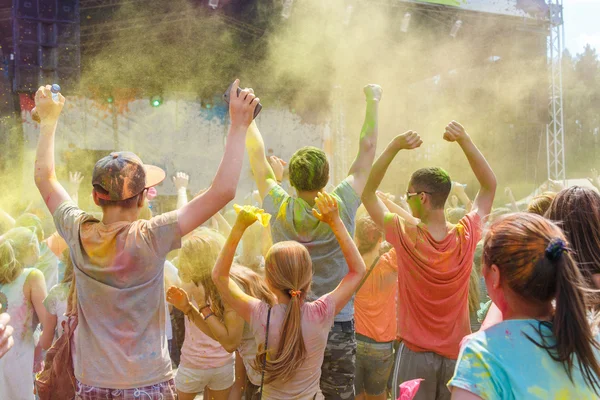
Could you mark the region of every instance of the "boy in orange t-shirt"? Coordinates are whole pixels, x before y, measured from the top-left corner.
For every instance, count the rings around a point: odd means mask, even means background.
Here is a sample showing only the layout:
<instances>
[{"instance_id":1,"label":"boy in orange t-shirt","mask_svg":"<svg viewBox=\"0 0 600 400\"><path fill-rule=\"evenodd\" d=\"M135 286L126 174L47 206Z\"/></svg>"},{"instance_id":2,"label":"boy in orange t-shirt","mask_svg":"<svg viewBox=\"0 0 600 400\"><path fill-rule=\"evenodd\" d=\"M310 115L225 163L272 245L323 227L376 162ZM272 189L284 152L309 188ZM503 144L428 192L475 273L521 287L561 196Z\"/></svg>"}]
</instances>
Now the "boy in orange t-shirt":
<instances>
[{"instance_id":1,"label":"boy in orange t-shirt","mask_svg":"<svg viewBox=\"0 0 600 400\"><path fill-rule=\"evenodd\" d=\"M461 339L470 333L468 306L468 285L476 244L480 239L483 220L490 213L496 189L496 177L484 157L461 125L453 121L447 126L443 137L446 141L458 143L467 158L480 185L480 189L471 209L455 226L447 222L444 213L444 206L452 187L452 182L448 174L441 168L427 168L416 171L411 177L406 196L412 213L393 214L388 212L376 193L389 165L399 151L418 148L422 143L418 133L410 131L394 138L373 166L371 173L362 197L363 202L375 223L385 230L387 241L393 244L396 251L398 267L398 295L402 300L398 308L398 335L403 342L394 372L394 391L398 390L399 384L408 380L420 378L424 379L415 400L441 400L450 399L450 392L445 386L453 374Z\"/></svg>"},{"instance_id":2,"label":"boy in orange t-shirt","mask_svg":"<svg viewBox=\"0 0 600 400\"><path fill-rule=\"evenodd\" d=\"M355 380L355 400L385 400L388 379L393 363L393 344L397 334L396 312L397 282L397 268L396 257L394 248L379 257L384 233L377 226L369 216L357 219L354 240L367 268L367 274L356 293L355 300L355 326L357 346Z\"/></svg>"}]
</instances>

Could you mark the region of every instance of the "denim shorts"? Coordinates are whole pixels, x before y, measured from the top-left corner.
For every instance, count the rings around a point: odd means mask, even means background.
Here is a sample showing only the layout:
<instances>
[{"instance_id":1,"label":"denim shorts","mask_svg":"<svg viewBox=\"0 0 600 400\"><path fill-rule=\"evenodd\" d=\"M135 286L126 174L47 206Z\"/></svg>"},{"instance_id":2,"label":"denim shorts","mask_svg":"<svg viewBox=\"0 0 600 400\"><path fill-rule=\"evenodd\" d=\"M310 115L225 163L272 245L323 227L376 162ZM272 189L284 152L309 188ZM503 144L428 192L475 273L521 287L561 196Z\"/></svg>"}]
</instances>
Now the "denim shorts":
<instances>
[{"instance_id":1,"label":"denim shorts","mask_svg":"<svg viewBox=\"0 0 600 400\"><path fill-rule=\"evenodd\" d=\"M393 346L393 342L377 342L361 335L357 334L356 372L355 379L355 391L357 395L364 392L371 396L375 396L380 395L386 391L388 379L390 375L394 359Z\"/></svg>"}]
</instances>

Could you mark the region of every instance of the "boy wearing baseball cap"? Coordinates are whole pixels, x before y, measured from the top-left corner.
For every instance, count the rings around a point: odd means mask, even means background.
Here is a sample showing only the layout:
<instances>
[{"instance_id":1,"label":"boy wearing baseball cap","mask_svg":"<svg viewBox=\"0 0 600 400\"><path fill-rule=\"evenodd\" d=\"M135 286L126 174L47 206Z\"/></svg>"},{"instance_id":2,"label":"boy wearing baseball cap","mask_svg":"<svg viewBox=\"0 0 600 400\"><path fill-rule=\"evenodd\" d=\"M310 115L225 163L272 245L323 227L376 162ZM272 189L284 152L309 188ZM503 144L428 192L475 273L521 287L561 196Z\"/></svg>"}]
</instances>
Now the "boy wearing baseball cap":
<instances>
[{"instance_id":1,"label":"boy wearing baseball cap","mask_svg":"<svg viewBox=\"0 0 600 400\"><path fill-rule=\"evenodd\" d=\"M167 345L165 326L164 265L167 252L180 247L182 237L203 223L234 198L242 166L245 135L259 99L245 89L237 94L239 83L236 79L230 93L231 124L223 158L210 189L180 209L146 220L137 220L148 189L162 182L166 174L160 168L143 164L142 160L131 152L114 152L98 161L95 166L92 181L94 202L102 208L103 216L101 221L76 207L56 178L54 168L54 135L65 100L61 94L58 102L52 100L50 86L42 87L35 93L36 108L41 120L41 133L38 144L35 171L35 182L55 221L57 230L69 245L74 265L78 298L78 324L75 343L74 368L77 381L77 399L89 400L109 397L117 392L122 399L144 396L149 399L175 399L176 395Z\"/></svg>"}]
</instances>

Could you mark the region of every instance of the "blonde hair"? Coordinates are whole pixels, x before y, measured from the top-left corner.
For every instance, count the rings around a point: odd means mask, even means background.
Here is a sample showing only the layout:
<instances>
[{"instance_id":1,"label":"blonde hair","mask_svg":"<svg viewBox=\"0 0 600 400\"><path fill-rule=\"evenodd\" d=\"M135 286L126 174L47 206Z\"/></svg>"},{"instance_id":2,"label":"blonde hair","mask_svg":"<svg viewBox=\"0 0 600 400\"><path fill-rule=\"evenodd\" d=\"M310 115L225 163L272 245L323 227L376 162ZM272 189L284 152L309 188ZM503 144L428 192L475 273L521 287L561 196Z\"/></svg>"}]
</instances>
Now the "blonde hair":
<instances>
[{"instance_id":1,"label":"blonde hair","mask_svg":"<svg viewBox=\"0 0 600 400\"><path fill-rule=\"evenodd\" d=\"M270 305L271 306L275 304L275 297L259 274L250 268L237 264L231 266L230 275L231 277L244 293L260 300Z\"/></svg>"},{"instance_id":2,"label":"blonde hair","mask_svg":"<svg viewBox=\"0 0 600 400\"><path fill-rule=\"evenodd\" d=\"M12 282L22 273L23 267L16 259L13 247L10 240L3 240L0 244L0 284L7 284Z\"/></svg>"},{"instance_id":3,"label":"blonde hair","mask_svg":"<svg viewBox=\"0 0 600 400\"><path fill-rule=\"evenodd\" d=\"M10 230L0 238L0 283L5 284L12 282L20 275L24 267L23 259L27 256L31 242L39 246L36 233L29 229L22 227L18 227Z\"/></svg>"},{"instance_id":4,"label":"blonde hair","mask_svg":"<svg viewBox=\"0 0 600 400\"><path fill-rule=\"evenodd\" d=\"M264 362L265 368L265 383L269 383L279 379L286 380L292 377L297 370L299 364L303 362L307 352L302 333L301 322L301 306L311 285L312 277L312 261L306 248L298 242L287 241L274 244L268 252L265 264L266 278L271 287L281 290L284 294L290 297L283 323L280 328L281 336L277 350L274 355L266 356L267 349L261 349L258 353L253 367L260 372Z\"/></svg>"},{"instance_id":5,"label":"blonde hair","mask_svg":"<svg viewBox=\"0 0 600 400\"><path fill-rule=\"evenodd\" d=\"M225 243L225 238L219 233L213 230L206 228L202 228L193 232L184 242L181 248L179 258L178 267L182 280L196 284L202 284L213 311L218 318L222 318L224 314L224 307L217 289L212 280L211 275L214 266Z\"/></svg>"}]
</instances>

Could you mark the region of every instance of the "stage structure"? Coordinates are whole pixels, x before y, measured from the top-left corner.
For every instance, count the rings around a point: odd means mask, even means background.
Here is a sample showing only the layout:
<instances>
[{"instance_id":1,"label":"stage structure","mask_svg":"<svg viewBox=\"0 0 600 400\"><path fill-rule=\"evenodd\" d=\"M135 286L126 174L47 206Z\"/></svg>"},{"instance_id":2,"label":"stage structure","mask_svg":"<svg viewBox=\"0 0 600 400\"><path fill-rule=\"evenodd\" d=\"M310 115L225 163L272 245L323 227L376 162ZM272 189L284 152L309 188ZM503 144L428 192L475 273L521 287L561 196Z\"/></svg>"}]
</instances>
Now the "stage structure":
<instances>
[{"instance_id":1,"label":"stage structure","mask_svg":"<svg viewBox=\"0 0 600 400\"><path fill-rule=\"evenodd\" d=\"M562 56L564 49L563 0L549 0L549 4L550 26L548 40L548 60L550 75L550 122L547 127L547 149L548 179L557 180L565 182L566 178L564 135L563 99L562 76Z\"/></svg>"},{"instance_id":2,"label":"stage structure","mask_svg":"<svg viewBox=\"0 0 600 400\"><path fill-rule=\"evenodd\" d=\"M449 12L461 10L489 14L494 14L511 18L517 17L522 19L524 23L534 21L547 31L547 54L549 114L549 122L545 125L546 139L547 179L566 181L566 172L564 138L564 127L562 77L562 57L564 46L563 0L498 0L494 1L480 0L404 0L405 3L410 3L415 7L437 5L439 10L445 9ZM463 21L457 20L451 29L450 35L456 38L456 33L463 25Z\"/></svg>"}]
</instances>

